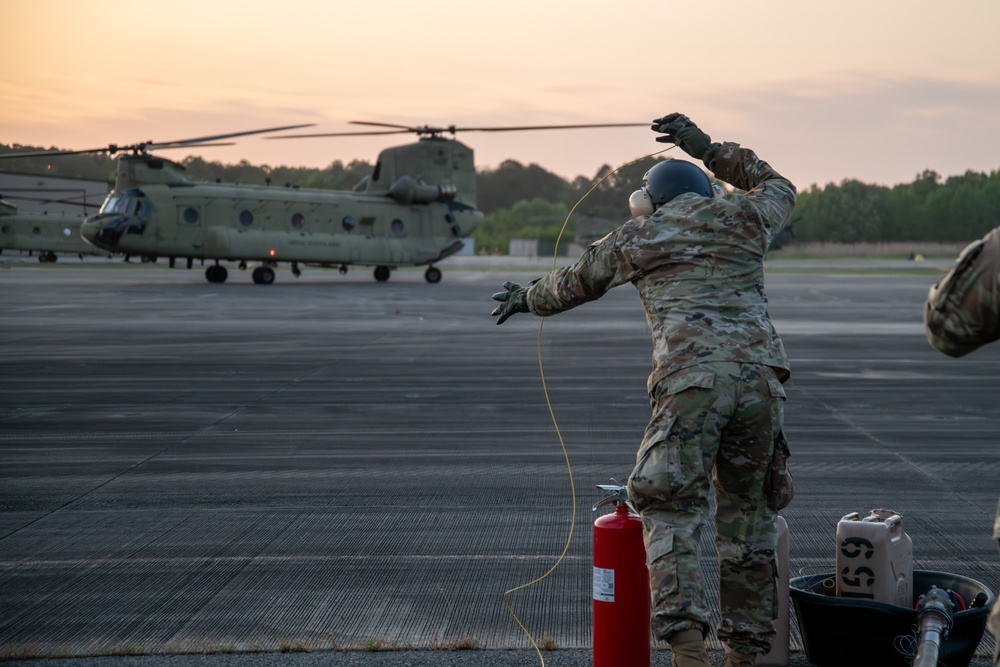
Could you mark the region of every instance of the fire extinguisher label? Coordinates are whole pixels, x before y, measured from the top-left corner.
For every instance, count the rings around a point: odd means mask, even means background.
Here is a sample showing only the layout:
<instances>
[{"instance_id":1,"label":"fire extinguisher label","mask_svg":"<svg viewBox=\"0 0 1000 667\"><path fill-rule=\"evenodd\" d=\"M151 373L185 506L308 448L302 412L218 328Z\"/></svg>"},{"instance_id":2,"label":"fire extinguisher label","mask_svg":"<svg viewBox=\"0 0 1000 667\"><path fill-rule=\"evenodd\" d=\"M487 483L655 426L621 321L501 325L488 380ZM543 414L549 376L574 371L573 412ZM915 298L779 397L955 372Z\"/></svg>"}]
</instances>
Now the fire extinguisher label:
<instances>
[{"instance_id":1,"label":"fire extinguisher label","mask_svg":"<svg viewBox=\"0 0 1000 667\"><path fill-rule=\"evenodd\" d=\"M614 581L615 577L615 573L613 569L601 568L595 566L593 569L593 599L597 601L608 602L614 602L615 598Z\"/></svg>"}]
</instances>

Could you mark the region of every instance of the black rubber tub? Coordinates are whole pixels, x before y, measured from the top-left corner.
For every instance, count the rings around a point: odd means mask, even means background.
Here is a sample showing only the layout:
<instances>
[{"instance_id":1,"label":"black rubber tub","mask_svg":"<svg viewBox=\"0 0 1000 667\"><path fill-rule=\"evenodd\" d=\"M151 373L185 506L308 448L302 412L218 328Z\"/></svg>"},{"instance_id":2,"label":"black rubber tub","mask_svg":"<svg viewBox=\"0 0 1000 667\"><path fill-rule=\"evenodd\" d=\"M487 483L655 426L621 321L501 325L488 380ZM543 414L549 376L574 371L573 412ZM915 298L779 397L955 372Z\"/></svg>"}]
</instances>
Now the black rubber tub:
<instances>
[{"instance_id":1,"label":"black rubber tub","mask_svg":"<svg viewBox=\"0 0 1000 667\"><path fill-rule=\"evenodd\" d=\"M835 577L833 572L790 579L790 594L807 658L819 667L842 667L846 665L877 665L881 667L907 667L911 664L916 645L915 637L917 614L916 609L883 603L827 596L823 594L823 581ZM953 626L939 653L939 664L951 667L966 667L973 658L983 635L994 595L984 584L969 578L949 573L913 570L914 600L934 586L955 591L969 606L981 591L989 598L984 606L955 612Z\"/></svg>"}]
</instances>

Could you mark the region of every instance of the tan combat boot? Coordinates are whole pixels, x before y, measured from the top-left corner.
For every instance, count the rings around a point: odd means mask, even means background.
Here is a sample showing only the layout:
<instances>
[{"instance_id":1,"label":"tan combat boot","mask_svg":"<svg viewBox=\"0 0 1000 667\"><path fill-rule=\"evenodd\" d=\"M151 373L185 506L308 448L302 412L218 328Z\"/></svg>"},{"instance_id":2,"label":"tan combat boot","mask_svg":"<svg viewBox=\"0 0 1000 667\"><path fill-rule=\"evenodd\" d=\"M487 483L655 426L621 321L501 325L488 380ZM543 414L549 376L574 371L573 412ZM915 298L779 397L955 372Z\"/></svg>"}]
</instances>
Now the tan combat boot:
<instances>
[{"instance_id":1,"label":"tan combat boot","mask_svg":"<svg viewBox=\"0 0 1000 667\"><path fill-rule=\"evenodd\" d=\"M730 649L727 654L726 660L723 667L755 667L757 658L756 654L745 654L732 649Z\"/></svg>"},{"instance_id":2,"label":"tan combat boot","mask_svg":"<svg viewBox=\"0 0 1000 667\"><path fill-rule=\"evenodd\" d=\"M697 629L689 629L675 633L668 638L672 654L672 667L710 667L702 632Z\"/></svg>"}]
</instances>

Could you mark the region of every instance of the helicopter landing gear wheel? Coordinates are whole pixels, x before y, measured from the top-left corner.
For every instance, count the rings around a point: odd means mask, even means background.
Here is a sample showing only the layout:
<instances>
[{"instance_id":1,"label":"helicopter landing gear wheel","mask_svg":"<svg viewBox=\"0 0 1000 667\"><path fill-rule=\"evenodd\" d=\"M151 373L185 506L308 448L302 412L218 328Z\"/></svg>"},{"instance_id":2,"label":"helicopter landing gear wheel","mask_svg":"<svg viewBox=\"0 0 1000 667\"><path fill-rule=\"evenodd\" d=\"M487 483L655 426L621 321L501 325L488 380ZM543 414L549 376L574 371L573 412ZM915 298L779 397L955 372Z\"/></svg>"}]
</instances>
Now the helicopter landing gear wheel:
<instances>
[{"instance_id":1,"label":"helicopter landing gear wheel","mask_svg":"<svg viewBox=\"0 0 1000 667\"><path fill-rule=\"evenodd\" d=\"M341 265L339 269L340 274L342 275L346 275L348 271L348 269L346 265Z\"/></svg>"},{"instance_id":2,"label":"helicopter landing gear wheel","mask_svg":"<svg viewBox=\"0 0 1000 667\"><path fill-rule=\"evenodd\" d=\"M225 267L215 264L217 265L210 265L206 270L205 275L208 282L213 283L224 283L228 276L228 272Z\"/></svg>"},{"instance_id":3,"label":"helicopter landing gear wheel","mask_svg":"<svg viewBox=\"0 0 1000 667\"><path fill-rule=\"evenodd\" d=\"M390 276L390 271L389 267L385 266L377 266L374 271L374 277L376 281L380 282L384 282L388 280Z\"/></svg>"},{"instance_id":4,"label":"helicopter landing gear wheel","mask_svg":"<svg viewBox=\"0 0 1000 667\"><path fill-rule=\"evenodd\" d=\"M269 266L263 265L265 266L260 266L254 269L252 273L252 279L255 284L273 284L275 277L274 271Z\"/></svg>"},{"instance_id":5,"label":"helicopter landing gear wheel","mask_svg":"<svg viewBox=\"0 0 1000 667\"><path fill-rule=\"evenodd\" d=\"M291 270L293 274L296 278L300 277L302 272L297 263L298 262L293 262L292 265Z\"/></svg>"},{"instance_id":6,"label":"helicopter landing gear wheel","mask_svg":"<svg viewBox=\"0 0 1000 667\"><path fill-rule=\"evenodd\" d=\"M441 282L442 274L440 270L433 266L429 266L425 273L425 280L429 283L437 283Z\"/></svg>"}]
</instances>

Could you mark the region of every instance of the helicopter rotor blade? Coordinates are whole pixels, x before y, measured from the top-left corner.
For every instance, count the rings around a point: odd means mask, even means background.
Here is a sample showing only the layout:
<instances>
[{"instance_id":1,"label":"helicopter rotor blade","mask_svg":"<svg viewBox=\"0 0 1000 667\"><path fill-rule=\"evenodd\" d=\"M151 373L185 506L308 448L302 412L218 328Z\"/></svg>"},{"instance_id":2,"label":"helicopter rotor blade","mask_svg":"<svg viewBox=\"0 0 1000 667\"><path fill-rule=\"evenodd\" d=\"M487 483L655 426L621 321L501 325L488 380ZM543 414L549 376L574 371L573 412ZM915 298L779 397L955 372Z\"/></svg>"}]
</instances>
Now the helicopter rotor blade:
<instances>
[{"instance_id":1,"label":"helicopter rotor blade","mask_svg":"<svg viewBox=\"0 0 1000 667\"><path fill-rule=\"evenodd\" d=\"M648 127L650 123L608 123L602 124L552 125L528 126L494 127L458 127L448 131L477 131L492 132L515 131L545 130L560 129L604 128L613 127Z\"/></svg>"},{"instance_id":2,"label":"helicopter rotor blade","mask_svg":"<svg viewBox=\"0 0 1000 667\"><path fill-rule=\"evenodd\" d=\"M101 148L74 150L69 151L56 149L48 150L8 153L0 154L0 159L38 157L60 155L92 154L103 153L114 153L120 150L124 150L125 147L120 148L114 145Z\"/></svg>"},{"instance_id":3,"label":"helicopter rotor blade","mask_svg":"<svg viewBox=\"0 0 1000 667\"><path fill-rule=\"evenodd\" d=\"M232 133L221 134L189 139L178 140L160 143L151 141L140 145L147 149L157 149L167 147L178 147L192 144L209 145L204 142L212 142L218 140L244 136L296 129L313 126L315 124L300 124Z\"/></svg>"},{"instance_id":4,"label":"helicopter rotor blade","mask_svg":"<svg viewBox=\"0 0 1000 667\"><path fill-rule=\"evenodd\" d=\"M0 198L11 201L22 201L47 205L52 204L75 207L79 207L85 209L89 208L98 209L102 203L94 202L80 201L78 195L51 197L42 196L44 190L38 190L39 194L34 195L26 194L19 194L8 192L0 194Z\"/></svg>"},{"instance_id":5,"label":"helicopter rotor blade","mask_svg":"<svg viewBox=\"0 0 1000 667\"><path fill-rule=\"evenodd\" d=\"M282 139L317 138L351 136L364 136L383 135L404 134L416 131L411 129L400 129L398 130L360 132L350 132L328 133L286 135L271 136L262 137L267 140Z\"/></svg>"},{"instance_id":6,"label":"helicopter rotor blade","mask_svg":"<svg viewBox=\"0 0 1000 667\"><path fill-rule=\"evenodd\" d=\"M190 147L196 147L225 146L234 145L234 142L219 142L219 140L243 136L296 129L313 126L315 124L298 124L293 125L223 134L164 142L157 142L149 141L126 145L111 144L106 147L76 150L51 150L20 152L0 154L0 159L86 154L98 154L105 153L112 155L118 152L133 151L138 153L153 149L157 150Z\"/></svg>"},{"instance_id":7,"label":"helicopter rotor blade","mask_svg":"<svg viewBox=\"0 0 1000 667\"><path fill-rule=\"evenodd\" d=\"M446 127L438 127L426 125L415 127L389 123L362 121L349 121L350 124L365 125L378 127L395 128L390 130L358 132L313 133L264 137L266 139L321 138L327 137L364 136L412 133L434 137L446 133L454 134L458 132L471 131L495 132L537 130L597 128L620 127L648 127L649 123L614 123L520 126L480 127L458 127L453 125Z\"/></svg>"},{"instance_id":8,"label":"helicopter rotor blade","mask_svg":"<svg viewBox=\"0 0 1000 667\"><path fill-rule=\"evenodd\" d=\"M213 142L211 143L199 143L195 144L189 143L152 144L146 145L146 148L153 147L157 150L171 149L193 147L206 147L229 146L236 145L236 142Z\"/></svg>"},{"instance_id":9,"label":"helicopter rotor blade","mask_svg":"<svg viewBox=\"0 0 1000 667\"><path fill-rule=\"evenodd\" d=\"M453 125L446 127L421 126L415 127L386 123L362 121L348 121L352 124L399 128L415 132L446 132L453 133L463 131L486 131L490 132L534 130L569 129L616 127L647 127L650 123L611 123L589 124L565 124L530 126L500 126L478 127L460 127Z\"/></svg>"},{"instance_id":10,"label":"helicopter rotor blade","mask_svg":"<svg viewBox=\"0 0 1000 667\"><path fill-rule=\"evenodd\" d=\"M417 129L411 126L396 124L378 122L358 121L348 121L349 124L367 125L381 127L396 128L408 131L413 131Z\"/></svg>"}]
</instances>

